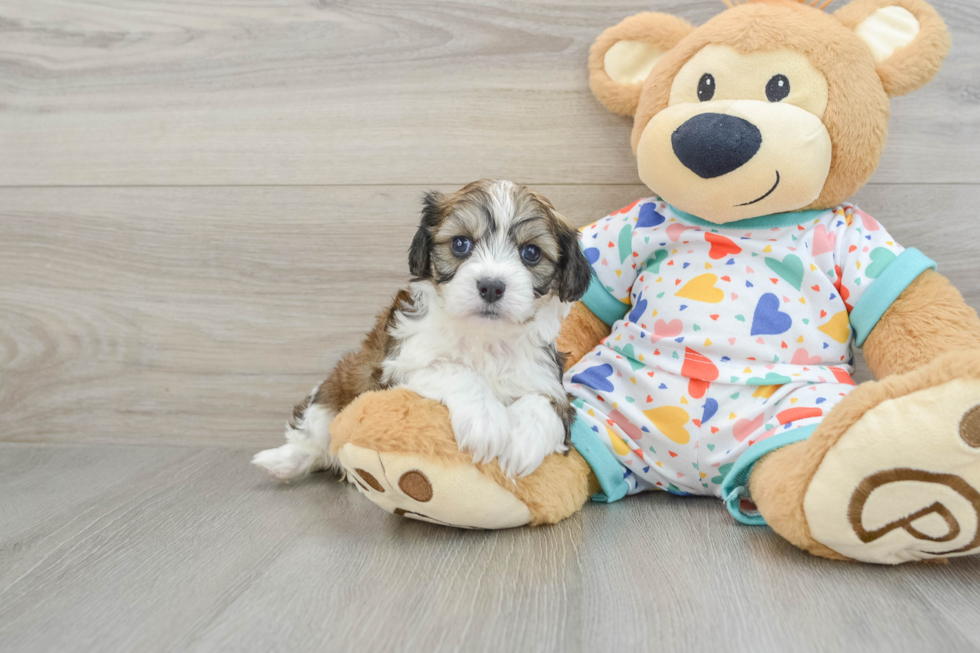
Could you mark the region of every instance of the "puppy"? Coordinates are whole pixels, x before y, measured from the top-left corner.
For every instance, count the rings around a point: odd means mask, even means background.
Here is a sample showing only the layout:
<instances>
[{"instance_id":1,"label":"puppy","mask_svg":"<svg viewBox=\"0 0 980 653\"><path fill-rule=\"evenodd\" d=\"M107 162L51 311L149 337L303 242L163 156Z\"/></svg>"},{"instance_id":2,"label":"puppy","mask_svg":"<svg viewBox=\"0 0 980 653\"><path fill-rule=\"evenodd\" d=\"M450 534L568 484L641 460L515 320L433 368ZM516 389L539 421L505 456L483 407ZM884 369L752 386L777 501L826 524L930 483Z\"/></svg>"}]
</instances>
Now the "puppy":
<instances>
[{"instance_id":1,"label":"puppy","mask_svg":"<svg viewBox=\"0 0 980 653\"><path fill-rule=\"evenodd\" d=\"M562 384L564 355L556 350L555 341L571 303L583 297L591 278L591 268L579 245L578 234L544 196L509 181L480 180L450 195L432 192L425 196L421 222L410 248L409 265L413 277L409 289L400 291L356 352L344 355L329 377L295 408L285 434L288 444L256 454L252 462L280 480L289 481L322 469L340 470L339 462L330 454L329 426L335 415L363 392L401 386L447 405L457 443L478 462L496 460L510 477L528 475L552 452L566 452L574 413Z\"/></svg>"}]
</instances>

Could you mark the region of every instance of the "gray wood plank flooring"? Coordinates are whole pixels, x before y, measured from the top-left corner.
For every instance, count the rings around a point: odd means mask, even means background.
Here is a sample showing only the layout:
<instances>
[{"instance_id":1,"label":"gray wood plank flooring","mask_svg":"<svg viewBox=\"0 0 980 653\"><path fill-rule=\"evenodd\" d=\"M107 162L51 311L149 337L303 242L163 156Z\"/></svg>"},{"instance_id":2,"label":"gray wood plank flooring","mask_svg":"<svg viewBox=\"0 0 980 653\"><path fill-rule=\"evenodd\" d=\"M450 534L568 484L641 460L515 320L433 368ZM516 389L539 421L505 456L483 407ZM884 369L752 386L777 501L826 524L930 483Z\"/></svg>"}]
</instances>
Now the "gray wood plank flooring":
<instances>
[{"instance_id":1,"label":"gray wood plank flooring","mask_svg":"<svg viewBox=\"0 0 980 653\"><path fill-rule=\"evenodd\" d=\"M628 142L629 120L606 113L588 91L585 63L589 46L601 30L639 11L669 11L699 25L720 11L720 0L575 1L439 0L225 2L208 1L1 0L0 61L0 185L315 184L461 184L485 176L518 178L529 183L636 183L637 177ZM952 29L955 47L940 76L925 89L893 103L892 139L876 179L887 183L980 183L980 111L980 6L973 0L934 0Z\"/></svg>"},{"instance_id":2,"label":"gray wood plank flooring","mask_svg":"<svg viewBox=\"0 0 980 653\"><path fill-rule=\"evenodd\" d=\"M980 609L980 559L890 569L820 560L803 554L764 530L735 525L717 500L654 495L635 497L611 506L593 505L558 526L497 532L464 532L383 514L348 487L322 474L293 486L275 485L247 466L249 450L185 447L0 444L0 496L4 496L0 540L0 651L568 651L667 650L800 651L857 650L900 651L960 651L980 649L975 617Z\"/></svg>"},{"instance_id":3,"label":"gray wood plank flooring","mask_svg":"<svg viewBox=\"0 0 980 653\"><path fill-rule=\"evenodd\" d=\"M559 526L488 533L456 531L390 517L325 475L294 486L276 486L247 464L253 450L278 444L289 407L325 375L342 352L356 346L377 311L407 279L406 252L424 189L450 190L479 177L504 177L534 185L580 226L649 193L638 181L628 142L630 122L607 113L588 93L584 57L598 31L637 11L669 11L699 24L722 8L718 0L424 0L171 0L0 0L0 651L570 651L963 651L980 649L980 559L886 570L807 557L768 532L735 525L716 500L644 495L612 506L592 505ZM921 92L894 100L890 142L875 178L855 199L901 242L933 256L974 308L980 308L977 207L980 203L980 13L976 0L933 0L953 30L954 48L938 78Z\"/></svg>"}]
</instances>

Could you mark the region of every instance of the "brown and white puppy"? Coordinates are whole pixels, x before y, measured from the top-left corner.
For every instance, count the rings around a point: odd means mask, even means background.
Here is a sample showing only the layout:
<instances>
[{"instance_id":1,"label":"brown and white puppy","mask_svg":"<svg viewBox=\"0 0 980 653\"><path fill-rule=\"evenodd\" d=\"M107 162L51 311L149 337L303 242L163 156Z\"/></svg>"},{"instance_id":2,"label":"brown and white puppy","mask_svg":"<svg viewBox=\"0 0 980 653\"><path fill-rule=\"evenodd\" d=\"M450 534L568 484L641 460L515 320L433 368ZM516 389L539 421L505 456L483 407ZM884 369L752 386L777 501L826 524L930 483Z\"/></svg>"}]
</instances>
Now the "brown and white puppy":
<instances>
[{"instance_id":1,"label":"brown and white puppy","mask_svg":"<svg viewBox=\"0 0 980 653\"><path fill-rule=\"evenodd\" d=\"M574 413L562 384L563 358L554 343L571 304L581 298L590 283L591 269L578 244L578 234L542 195L509 181L480 180L452 194L430 193L425 196L421 222L410 249L409 260L412 282L381 315L359 351L348 354L338 363L330 377L297 406L286 431L287 445L257 453L252 462L280 480L291 480L320 469L340 469L330 452L329 424L336 414L363 392L402 386L447 405L458 445L479 463L496 459L503 470L511 476L528 475L551 453L566 450Z\"/></svg>"}]
</instances>

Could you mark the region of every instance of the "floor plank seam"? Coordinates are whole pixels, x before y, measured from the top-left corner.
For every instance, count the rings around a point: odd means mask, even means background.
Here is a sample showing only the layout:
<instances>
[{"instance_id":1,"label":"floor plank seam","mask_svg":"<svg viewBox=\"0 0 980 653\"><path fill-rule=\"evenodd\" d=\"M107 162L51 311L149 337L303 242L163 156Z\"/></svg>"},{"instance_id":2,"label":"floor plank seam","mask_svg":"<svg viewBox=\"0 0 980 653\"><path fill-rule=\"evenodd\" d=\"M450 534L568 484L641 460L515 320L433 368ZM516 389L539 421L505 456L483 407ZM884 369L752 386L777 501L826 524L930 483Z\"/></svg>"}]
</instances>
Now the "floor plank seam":
<instances>
[{"instance_id":1,"label":"floor plank seam","mask_svg":"<svg viewBox=\"0 0 980 653\"><path fill-rule=\"evenodd\" d=\"M411 188L422 186L435 186L462 187L474 179L447 181L380 183L327 183L307 184L303 183L291 184L248 183L238 184L118 184L96 185L0 185L0 191L7 190L110 189L163 189L278 188ZM622 182L563 182L539 181L520 179L521 183L531 186L570 187L622 187L643 186L642 181ZM945 181L941 182L916 182L868 182L863 188L878 186L883 187L907 187L911 186L932 187L957 186L968 187L980 186L980 182Z\"/></svg>"}]
</instances>

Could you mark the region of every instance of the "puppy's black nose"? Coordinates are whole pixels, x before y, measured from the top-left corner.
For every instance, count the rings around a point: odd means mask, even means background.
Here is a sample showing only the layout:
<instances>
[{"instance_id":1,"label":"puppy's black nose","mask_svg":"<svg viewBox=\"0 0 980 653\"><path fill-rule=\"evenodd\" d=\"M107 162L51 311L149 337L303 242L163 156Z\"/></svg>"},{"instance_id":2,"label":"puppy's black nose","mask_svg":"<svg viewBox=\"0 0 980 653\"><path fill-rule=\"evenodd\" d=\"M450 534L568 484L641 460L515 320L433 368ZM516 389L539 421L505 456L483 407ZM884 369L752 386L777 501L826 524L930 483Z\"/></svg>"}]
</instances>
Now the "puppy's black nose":
<instances>
[{"instance_id":1,"label":"puppy's black nose","mask_svg":"<svg viewBox=\"0 0 980 653\"><path fill-rule=\"evenodd\" d=\"M506 288L506 284L502 281L498 279L489 279L485 278L477 281L477 286L480 296L486 303L490 304L495 302L502 298Z\"/></svg>"},{"instance_id":2,"label":"puppy's black nose","mask_svg":"<svg viewBox=\"0 0 980 653\"><path fill-rule=\"evenodd\" d=\"M672 145L676 156L689 169L702 178L707 179L713 178L732 172L751 160L761 147L762 139L760 130L750 122L739 117L714 113L704 113L691 118L681 125L672 135Z\"/></svg>"}]
</instances>

